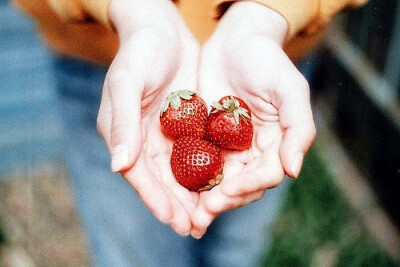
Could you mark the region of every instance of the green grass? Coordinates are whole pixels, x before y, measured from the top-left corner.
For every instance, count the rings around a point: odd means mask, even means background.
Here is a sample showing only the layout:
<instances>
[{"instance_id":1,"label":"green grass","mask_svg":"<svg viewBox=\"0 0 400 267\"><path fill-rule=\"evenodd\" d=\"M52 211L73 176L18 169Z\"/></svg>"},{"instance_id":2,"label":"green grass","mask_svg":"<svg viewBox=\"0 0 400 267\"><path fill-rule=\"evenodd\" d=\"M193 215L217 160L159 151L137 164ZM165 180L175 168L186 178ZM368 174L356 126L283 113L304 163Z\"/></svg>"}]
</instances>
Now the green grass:
<instances>
[{"instance_id":1,"label":"green grass","mask_svg":"<svg viewBox=\"0 0 400 267\"><path fill-rule=\"evenodd\" d=\"M368 234L354 215L349 206L343 198L332 177L327 171L316 150L312 149L307 155L302 172L299 178L291 184L289 192L274 230L273 244L263 261L262 266L325 266L330 264L336 266L400 266L394 260L389 258L385 252Z\"/></svg>"}]
</instances>

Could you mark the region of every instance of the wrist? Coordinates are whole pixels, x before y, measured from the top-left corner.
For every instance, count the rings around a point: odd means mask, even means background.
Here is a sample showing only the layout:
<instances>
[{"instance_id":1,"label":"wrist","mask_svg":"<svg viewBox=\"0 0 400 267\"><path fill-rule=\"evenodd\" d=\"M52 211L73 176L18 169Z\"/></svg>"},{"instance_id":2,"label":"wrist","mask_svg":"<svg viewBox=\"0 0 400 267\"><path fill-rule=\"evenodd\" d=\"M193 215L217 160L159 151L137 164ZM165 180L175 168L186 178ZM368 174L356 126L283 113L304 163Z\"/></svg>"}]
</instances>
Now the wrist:
<instances>
[{"instance_id":1,"label":"wrist","mask_svg":"<svg viewBox=\"0 0 400 267\"><path fill-rule=\"evenodd\" d=\"M174 27L171 13L171 9L169 0L111 0L109 8L109 14L110 20L116 31L120 39L130 36L135 32L145 28L157 29L163 32L167 32L173 30Z\"/></svg>"},{"instance_id":2,"label":"wrist","mask_svg":"<svg viewBox=\"0 0 400 267\"><path fill-rule=\"evenodd\" d=\"M223 19L229 20L229 23L235 27L243 30L246 35L262 35L267 36L282 46L288 33L288 24L286 20L282 15L266 6L250 1L238 1L230 6Z\"/></svg>"}]
</instances>

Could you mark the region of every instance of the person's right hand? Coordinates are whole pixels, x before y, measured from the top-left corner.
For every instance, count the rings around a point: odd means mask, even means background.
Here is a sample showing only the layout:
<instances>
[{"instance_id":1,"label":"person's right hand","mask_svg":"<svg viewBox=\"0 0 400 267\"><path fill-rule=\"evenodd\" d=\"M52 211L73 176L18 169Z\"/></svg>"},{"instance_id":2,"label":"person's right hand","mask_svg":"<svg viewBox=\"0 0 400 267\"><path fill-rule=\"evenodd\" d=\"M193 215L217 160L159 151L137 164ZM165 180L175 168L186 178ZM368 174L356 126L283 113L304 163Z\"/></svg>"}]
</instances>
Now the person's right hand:
<instances>
[{"instance_id":1,"label":"person's right hand","mask_svg":"<svg viewBox=\"0 0 400 267\"><path fill-rule=\"evenodd\" d=\"M169 159L172 148L172 142L161 134L159 122L159 113L162 103L169 92L181 89L196 89L199 51L199 46L185 24L182 18L172 2L168 0L112 0L110 6L110 18L118 34L120 42L120 48L108 71L104 84L101 104L98 116L98 131L105 141L110 151L112 158L111 169L115 172L120 172L138 193L144 203L161 222L168 223L178 234L187 235L191 229L190 212L195 208L197 195L192 194L177 183L172 174L169 164Z\"/></svg>"}]
</instances>

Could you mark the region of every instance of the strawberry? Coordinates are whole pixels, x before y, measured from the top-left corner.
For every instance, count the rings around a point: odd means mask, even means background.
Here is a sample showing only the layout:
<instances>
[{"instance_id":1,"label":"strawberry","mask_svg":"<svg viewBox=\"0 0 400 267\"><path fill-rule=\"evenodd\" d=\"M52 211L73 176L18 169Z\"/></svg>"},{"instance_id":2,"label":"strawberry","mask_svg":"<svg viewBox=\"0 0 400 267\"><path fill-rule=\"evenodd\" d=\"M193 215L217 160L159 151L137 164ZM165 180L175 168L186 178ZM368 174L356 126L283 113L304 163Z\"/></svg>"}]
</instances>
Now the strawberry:
<instances>
[{"instance_id":1,"label":"strawberry","mask_svg":"<svg viewBox=\"0 0 400 267\"><path fill-rule=\"evenodd\" d=\"M226 96L221 98L218 103L214 103L207 122L205 139L208 140L221 148L237 150L246 150L251 146L253 134L253 125L251 121L251 113L246 103L238 97L232 96Z\"/></svg>"},{"instance_id":2,"label":"strawberry","mask_svg":"<svg viewBox=\"0 0 400 267\"><path fill-rule=\"evenodd\" d=\"M210 142L187 136L181 137L174 143L170 162L173 174L178 182L179 183L191 191L199 191L208 190L219 183L222 180L223 158L221 150Z\"/></svg>"},{"instance_id":3,"label":"strawberry","mask_svg":"<svg viewBox=\"0 0 400 267\"><path fill-rule=\"evenodd\" d=\"M168 95L161 109L160 116L161 127L163 132L168 136L175 139L181 136L190 136L202 139L204 135L208 112L206 102L194 93L188 90L179 90Z\"/></svg>"}]
</instances>

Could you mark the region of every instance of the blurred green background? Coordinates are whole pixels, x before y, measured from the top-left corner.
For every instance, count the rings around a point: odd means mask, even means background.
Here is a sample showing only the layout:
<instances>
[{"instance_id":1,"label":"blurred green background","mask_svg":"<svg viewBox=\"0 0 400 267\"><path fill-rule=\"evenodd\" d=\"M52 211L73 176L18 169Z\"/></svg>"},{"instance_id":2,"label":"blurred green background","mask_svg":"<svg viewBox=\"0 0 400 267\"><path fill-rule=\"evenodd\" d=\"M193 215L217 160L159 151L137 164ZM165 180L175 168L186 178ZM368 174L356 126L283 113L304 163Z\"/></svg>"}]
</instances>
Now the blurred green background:
<instances>
[{"instance_id":1,"label":"blurred green background","mask_svg":"<svg viewBox=\"0 0 400 267\"><path fill-rule=\"evenodd\" d=\"M297 181L292 183L288 196L283 207L279 218L274 229L274 241L271 250L267 252L263 266L399 266L398 258L390 256L365 227L362 220L357 216L357 212L347 203L330 173L326 169L325 164L314 147L308 154L301 174Z\"/></svg>"}]
</instances>

